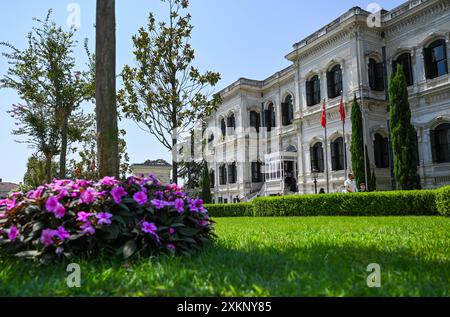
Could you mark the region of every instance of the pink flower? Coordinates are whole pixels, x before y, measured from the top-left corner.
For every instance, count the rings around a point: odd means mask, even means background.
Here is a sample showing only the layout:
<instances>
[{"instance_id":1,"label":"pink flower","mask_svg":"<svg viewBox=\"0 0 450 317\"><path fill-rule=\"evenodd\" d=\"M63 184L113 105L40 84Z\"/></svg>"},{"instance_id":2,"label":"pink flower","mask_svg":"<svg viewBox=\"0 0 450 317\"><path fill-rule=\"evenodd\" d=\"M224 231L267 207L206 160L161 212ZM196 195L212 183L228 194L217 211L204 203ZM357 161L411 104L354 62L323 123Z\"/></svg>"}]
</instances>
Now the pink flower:
<instances>
[{"instance_id":1,"label":"pink flower","mask_svg":"<svg viewBox=\"0 0 450 317\"><path fill-rule=\"evenodd\" d=\"M174 228L170 228L169 230L169 234L172 235L174 234L175 230Z\"/></svg>"},{"instance_id":2,"label":"pink flower","mask_svg":"<svg viewBox=\"0 0 450 317\"><path fill-rule=\"evenodd\" d=\"M133 195L133 199L141 206L147 203L148 199L147 194L142 191L141 191L139 192L138 192Z\"/></svg>"},{"instance_id":3,"label":"pink flower","mask_svg":"<svg viewBox=\"0 0 450 317\"><path fill-rule=\"evenodd\" d=\"M94 214L92 213L87 213L83 211L77 213L77 221L84 222L89 222L89 217L90 217Z\"/></svg>"},{"instance_id":4,"label":"pink flower","mask_svg":"<svg viewBox=\"0 0 450 317\"><path fill-rule=\"evenodd\" d=\"M8 200L6 204L6 209L7 211L11 210L16 207L16 198L11 199L13 200Z\"/></svg>"},{"instance_id":5,"label":"pink flower","mask_svg":"<svg viewBox=\"0 0 450 317\"><path fill-rule=\"evenodd\" d=\"M69 232L62 226L61 226L55 231L55 235L59 237L61 241L63 241L67 240L70 236Z\"/></svg>"},{"instance_id":6,"label":"pink flower","mask_svg":"<svg viewBox=\"0 0 450 317\"><path fill-rule=\"evenodd\" d=\"M151 202L154 207L159 210L159 209L163 209L166 205L164 201L156 199L153 199Z\"/></svg>"},{"instance_id":7,"label":"pink flower","mask_svg":"<svg viewBox=\"0 0 450 317\"><path fill-rule=\"evenodd\" d=\"M115 180L115 177L111 177L107 176L105 177L99 181L100 184L106 186L114 186L118 181Z\"/></svg>"},{"instance_id":8,"label":"pink flower","mask_svg":"<svg viewBox=\"0 0 450 317\"><path fill-rule=\"evenodd\" d=\"M82 232L84 234L88 234L93 235L95 233L95 229L92 226L90 222L89 222L85 223L85 224L81 226Z\"/></svg>"},{"instance_id":9,"label":"pink flower","mask_svg":"<svg viewBox=\"0 0 450 317\"><path fill-rule=\"evenodd\" d=\"M167 247L169 250L174 251L176 250L176 248L174 244L168 244Z\"/></svg>"},{"instance_id":10,"label":"pink flower","mask_svg":"<svg viewBox=\"0 0 450 317\"><path fill-rule=\"evenodd\" d=\"M156 232L157 228L155 224L153 223L143 222L142 227L142 231L145 233L154 234Z\"/></svg>"},{"instance_id":11,"label":"pink flower","mask_svg":"<svg viewBox=\"0 0 450 317\"><path fill-rule=\"evenodd\" d=\"M59 203L56 197L52 196L50 196L47 200L45 205L47 210L50 212L52 212L56 211L57 207L58 207Z\"/></svg>"},{"instance_id":12,"label":"pink flower","mask_svg":"<svg viewBox=\"0 0 450 317\"><path fill-rule=\"evenodd\" d=\"M54 212L56 218L60 219L64 217L66 211L65 207L61 204L57 204L59 205L57 206L55 211Z\"/></svg>"},{"instance_id":13,"label":"pink flower","mask_svg":"<svg viewBox=\"0 0 450 317\"><path fill-rule=\"evenodd\" d=\"M54 243L53 238L56 234L56 230L46 229L42 231L40 240L42 244L47 247L48 246L52 245Z\"/></svg>"},{"instance_id":14,"label":"pink flower","mask_svg":"<svg viewBox=\"0 0 450 317\"><path fill-rule=\"evenodd\" d=\"M80 197L81 201L86 204L90 204L94 202L98 194L96 190L92 188L89 188L82 192L82 193Z\"/></svg>"},{"instance_id":15,"label":"pink flower","mask_svg":"<svg viewBox=\"0 0 450 317\"><path fill-rule=\"evenodd\" d=\"M5 206L7 204L8 200L9 199L0 199L0 206Z\"/></svg>"},{"instance_id":16,"label":"pink flower","mask_svg":"<svg viewBox=\"0 0 450 317\"><path fill-rule=\"evenodd\" d=\"M175 201L175 208L180 214L184 212L184 200L180 198L177 198Z\"/></svg>"},{"instance_id":17,"label":"pink flower","mask_svg":"<svg viewBox=\"0 0 450 317\"><path fill-rule=\"evenodd\" d=\"M102 212L97 215L96 216L97 220L98 218L98 222L96 222L100 225L104 224L107 225L111 224L111 222L112 214L106 212Z\"/></svg>"},{"instance_id":18,"label":"pink flower","mask_svg":"<svg viewBox=\"0 0 450 317\"><path fill-rule=\"evenodd\" d=\"M19 235L19 231L16 226L12 226L9 230L8 234L8 238L12 241L15 241L18 235Z\"/></svg>"},{"instance_id":19,"label":"pink flower","mask_svg":"<svg viewBox=\"0 0 450 317\"><path fill-rule=\"evenodd\" d=\"M123 187L116 187L111 190L111 195L113 198L115 203L118 204L121 202L122 198L123 197L127 195L127 193Z\"/></svg>"}]
</instances>

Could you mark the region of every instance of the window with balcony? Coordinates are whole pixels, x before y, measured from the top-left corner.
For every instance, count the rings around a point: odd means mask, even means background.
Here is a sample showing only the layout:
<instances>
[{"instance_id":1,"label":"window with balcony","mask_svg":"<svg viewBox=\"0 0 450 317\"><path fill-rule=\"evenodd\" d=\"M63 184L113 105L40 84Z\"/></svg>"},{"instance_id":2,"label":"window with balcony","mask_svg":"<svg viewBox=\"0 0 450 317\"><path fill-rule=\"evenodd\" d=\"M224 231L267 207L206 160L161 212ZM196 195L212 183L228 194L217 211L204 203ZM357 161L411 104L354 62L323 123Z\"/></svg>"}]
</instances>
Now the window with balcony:
<instances>
[{"instance_id":1,"label":"window with balcony","mask_svg":"<svg viewBox=\"0 0 450 317\"><path fill-rule=\"evenodd\" d=\"M260 125L260 115L259 113L255 111L251 111L250 114L250 127L253 128L259 133Z\"/></svg>"},{"instance_id":2,"label":"window with balcony","mask_svg":"<svg viewBox=\"0 0 450 317\"><path fill-rule=\"evenodd\" d=\"M393 72L395 73L397 69L397 65L399 65L402 67L406 80L408 86L412 86L414 83L413 77L413 73L411 61L411 57L410 53L402 53L393 63Z\"/></svg>"},{"instance_id":3,"label":"window with balcony","mask_svg":"<svg viewBox=\"0 0 450 317\"><path fill-rule=\"evenodd\" d=\"M377 168L387 168L390 166L389 159L389 151L388 138L377 133L375 134L374 143L374 150L375 164Z\"/></svg>"},{"instance_id":4,"label":"window with balcony","mask_svg":"<svg viewBox=\"0 0 450 317\"><path fill-rule=\"evenodd\" d=\"M324 172L324 161L323 148L322 143L318 142L320 143L315 143L310 149L311 166L311 170L313 171L320 172L320 173Z\"/></svg>"},{"instance_id":5,"label":"window with balcony","mask_svg":"<svg viewBox=\"0 0 450 317\"><path fill-rule=\"evenodd\" d=\"M255 183L257 183L262 182L262 178L261 167L262 166L261 162L257 161L259 162L252 162L251 167L252 182Z\"/></svg>"},{"instance_id":6,"label":"window with balcony","mask_svg":"<svg viewBox=\"0 0 450 317\"><path fill-rule=\"evenodd\" d=\"M275 108L273 103L271 103L265 111L265 125L267 129L268 133L269 131L273 131L271 130L276 127L276 117Z\"/></svg>"},{"instance_id":7,"label":"window with balcony","mask_svg":"<svg viewBox=\"0 0 450 317\"><path fill-rule=\"evenodd\" d=\"M219 167L219 184L222 185L226 185L227 183L227 172L226 165L224 164Z\"/></svg>"},{"instance_id":8,"label":"window with balcony","mask_svg":"<svg viewBox=\"0 0 450 317\"><path fill-rule=\"evenodd\" d=\"M433 163L446 163L450 162L450 123L446 123L440 125L433 130L430 131L431 143L432 149Z\"/></svg>"},{"instance_id":9,"label":"window with balcony","mask_svg":"<svg viewBox=\"0 0 450 317\"><path fill-rule=\"evenodd\" d=\"M340 65L335 65L331 70L327 72L328 99L329 98L330 99L335 98L341 95L342 89L342 70Z\"/></svg>"},{"instance_id":10,"label":"window with balcony","mask_svg":"<svg viewBox=\"0 0 450 317\"><path fill-rule=\"evenodd\" d=\"M337 171L344 170L344 159L345 161L344 154L344 142L342 137L340 137L331 142L331 157L332 169L333 171Z\"/></svg>"},{"instance_id":11,"label":"window with balcony","mask_svg":"<svg viewBox=\"0 0 450 317\"><path fill-rule=\"evenodd\" d=\"M315 75L317 76L313 76L310 80L306 82L306 90L307 102L307 106L313 106L319 104L321 99L320 85L320 81L319 76Z\"/></svg>"},{"instance_id":12,"label":"window with balcony","mask_svg":"<svg viewBox=\"0 0 450 317\"><path fill-rule=\"evenodd\" d=\"M285 99L285 100L282 104L282 122L283 126L287 126L292 124L293 122L294 115L293 110L293 100L291 95L288 95Z\"/></svg>"},{"instance_id":13,"label":"window with balcony","mask_svg":"<svg viewBox=\"0 0 450 317\"><path fill-rule=\"evenodd\" d=\"M382 62L378 62L371 58L369 61L368 69L369 73L369 81L370 89L374 91L384 91L384 73L383 64Z\"/></svg>"},{"instance_id":14,"label":"window with balcony","mask_svg":"<svg viewBox=\"0 0 450 317\"><path fill-rule=\"evenodd\" d=\"M425 48L424 51L425 66L426 76L427 79L431 79L439 77L444 75L448 73L448 69L446 48L445 39L435 41Z\"/></svg>"},{"instance_id":15,"label":"window with balcony","mask_svg":"<svg viewBox=\"0 0 450 317\"><path fill-rule=\"evenodd\" d=\"M228 183L231 184L235 184L237 181L237 172L236 163L231 163L233 164L229 164L228 169Z\"/></svg>"}]
</instances>

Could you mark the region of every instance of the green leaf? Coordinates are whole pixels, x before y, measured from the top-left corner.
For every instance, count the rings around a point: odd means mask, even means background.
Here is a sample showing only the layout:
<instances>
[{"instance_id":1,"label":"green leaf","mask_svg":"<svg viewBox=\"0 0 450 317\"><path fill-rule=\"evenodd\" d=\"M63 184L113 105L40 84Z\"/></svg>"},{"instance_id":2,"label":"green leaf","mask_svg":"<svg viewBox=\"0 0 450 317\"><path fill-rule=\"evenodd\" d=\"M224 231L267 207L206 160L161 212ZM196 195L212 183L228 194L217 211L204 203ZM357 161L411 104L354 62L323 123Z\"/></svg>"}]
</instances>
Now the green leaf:
<instances>
[{"instance_id":1,"label":"green leaf","mask_svg":"<svg viewBox=\"0 0 450 317\"><path fill-rule=\"evenodd\" d=\"M188 237L190 237L194 236L200 232L200 230L194 228L190 228L186 227L184 228L180 228L178 231L178 232L180 235L184 235Z\"/></svg>"}]
</instances>

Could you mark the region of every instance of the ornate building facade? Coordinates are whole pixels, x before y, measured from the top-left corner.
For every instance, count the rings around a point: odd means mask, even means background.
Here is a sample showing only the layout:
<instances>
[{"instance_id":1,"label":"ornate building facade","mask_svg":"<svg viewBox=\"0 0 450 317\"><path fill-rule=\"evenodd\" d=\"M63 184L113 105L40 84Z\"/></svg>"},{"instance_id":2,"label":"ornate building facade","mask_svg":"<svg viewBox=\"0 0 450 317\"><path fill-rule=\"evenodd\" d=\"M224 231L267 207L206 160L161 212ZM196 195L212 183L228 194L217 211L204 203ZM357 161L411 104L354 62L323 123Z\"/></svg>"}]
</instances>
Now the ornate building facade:
<instances>
[{"instance_id":1,"label":"ornate building facade","mask_svg":"<svg viewBox=\"0 0 450 317\"><path fill-rule=\"evenodd\" d=\"M242 78L221 91L223 102L207 121L206 138L206 155L210 170L212 191L216 202L228 202L248 200L254 197L290 193L314 193L316 188L329 188L330 192L338 191L345 179L345 167L351 170L350 142L352 129L350 120L351 104L355 95L363 110L364 128L363 132L371 168L375 171L378 190L392 190L391 165L392 160L389 150L387 80L397 64L402 66L407 78L413 125L416 129L419 148L419 172L423 188L434 188L450 183L450 81L447 58L450 54L450 0L413 0L389 11L383 10L374 15L356 6L324 27L293 46L293 50L285 57L293 64L262 81ZM322 103L325 98L328 126L326 139L320 121ZM345 106L347 117L344 135L339 113L341 97Z\"/></svg>"}]
</instances>

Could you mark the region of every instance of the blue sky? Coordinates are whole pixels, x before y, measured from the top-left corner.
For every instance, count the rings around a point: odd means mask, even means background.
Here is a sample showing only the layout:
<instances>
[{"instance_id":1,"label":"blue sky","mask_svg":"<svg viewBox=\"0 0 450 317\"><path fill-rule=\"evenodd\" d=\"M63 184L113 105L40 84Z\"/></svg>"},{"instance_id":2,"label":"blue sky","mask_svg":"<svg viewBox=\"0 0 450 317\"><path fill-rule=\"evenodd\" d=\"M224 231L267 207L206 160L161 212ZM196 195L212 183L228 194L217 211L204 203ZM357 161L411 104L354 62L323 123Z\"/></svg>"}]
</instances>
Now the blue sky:
<instances>
[{"instance_id":1,"label":"blue sky","mask_svg":"<svg viewBox=\"0 0 450 317\"><path fill-rule=\"evenodd\" d=\"M290 64L283 57L290 52L292 45L331 21L355 5L365 8L374 1L356 0L318 0L312 1L290 0L191 0L190 12L193 17L194 30L191 42L196 50L196 65L202 70L211 70L221 72L222 79L216 88L216 92L241 77L263 79ZM32 17L44 18L48 9L53 8L53 18L57 23L65 26L69 15L68 4L75 3L79 5L81 15L80 26L77 37L82 45L84 37L89 39L91 50L94 51L95 37L95 0L66 1L62 0L15 0L2 2L0 12L0 42L9 42L19 48L25 48L26 36L34 24ZM137 29L145 24L150 10L158 17L167 17L166 7L160 0L116 0L117 44L117 70L119 74L124 64L133 64L131 36L136 33ZM12 104L20 102L14 91L2 89L0 93L0 177L3 181L20 182L25 174L27 158L34 152L25 145L14 141L19 139L11 134L15 123L6 112ZM164 148L149 134L142 131L132 121L123 121L119 125L127 130L126 139L131 162L142 162L148 159L163 158L170 161L170 153ZM404 0L380 0L376 2L382 7L389 10L401 4ZM81 44L76 52L77 63L83 68L86 61ZM7 68L6 60L0 57L0 76L5 75Z\"/></svg>"}]
</instances>

